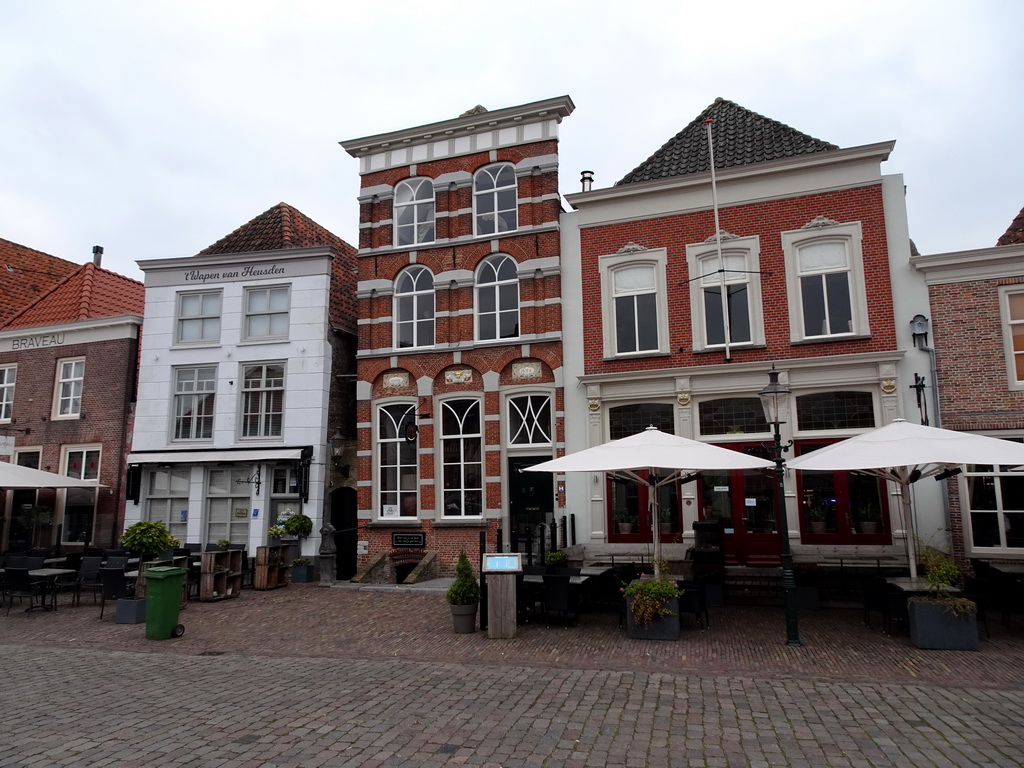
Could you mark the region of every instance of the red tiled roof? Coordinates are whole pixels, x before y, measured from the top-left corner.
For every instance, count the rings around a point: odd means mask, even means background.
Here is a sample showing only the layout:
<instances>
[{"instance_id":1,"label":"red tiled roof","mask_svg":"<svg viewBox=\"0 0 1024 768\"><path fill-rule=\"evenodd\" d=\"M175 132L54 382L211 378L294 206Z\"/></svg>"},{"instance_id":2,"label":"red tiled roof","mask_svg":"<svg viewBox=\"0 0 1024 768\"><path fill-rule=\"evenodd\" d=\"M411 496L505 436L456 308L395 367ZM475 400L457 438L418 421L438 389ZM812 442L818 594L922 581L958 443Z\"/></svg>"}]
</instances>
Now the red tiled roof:
<instances>
[{"instance_id":1,"label":"red tiled roof","mask_svg":"<svg viewBox=\"0 0 1024 768\"><path fill-rule=\"evenodd\" d=\"M83 320L126 315L144 315L145 289L142 283L102 268L89 262L9 319L0 327L7 329L45 326L69 323Z\"/></svg>"},{"instance_id":2,"label":"red tiled roof","mask_svg":"<svg viewBox=\"0 0 1024 768\"><path fill-rule=\"evenodd\" d=\"M4 239L0 239L0 325L43 293L79 268L79 265Z\"/></svg>"},{"instance_id":3,"label":"red tiled roof","mask_svg":"<svg viewBox=\"0 0 1024 768\"><path fill-rule=\"evenodd\" d=\"M1006 231L997 241L998 246L1019 244L1024 243L1024 209L1022 209Z\"/></svg>"},{"instance_id":4,"label":"red tiled roof","mask_svg":"<svg viewBox=\"0 0 1024 768\"><path fill-rule=\"evenodd\" d=\"M228 254L316 247L331 247L335 253L332 268L332 286L329 312L331 325L354 334L356 330L355 277L356 249L293 207L282 202L269 209L202 251L198 255Z\"/></svg>"}]
</instances>

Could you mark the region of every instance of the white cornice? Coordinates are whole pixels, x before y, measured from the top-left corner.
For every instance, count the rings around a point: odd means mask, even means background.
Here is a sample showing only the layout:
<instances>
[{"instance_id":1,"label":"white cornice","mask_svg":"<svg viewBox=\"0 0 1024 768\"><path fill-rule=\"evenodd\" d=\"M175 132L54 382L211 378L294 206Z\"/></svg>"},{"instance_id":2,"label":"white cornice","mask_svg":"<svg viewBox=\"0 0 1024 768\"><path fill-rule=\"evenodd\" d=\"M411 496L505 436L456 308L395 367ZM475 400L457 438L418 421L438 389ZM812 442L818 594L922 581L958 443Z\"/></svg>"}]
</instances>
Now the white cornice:
<instances>
[{"instance_id":1,"label":"white cornice","mask_svg":"<svg viewBox=\"0 0 1024 768\"><path fill-rule=\"evenodd\" d=\"M911 256L910 262L912 266L924 273L926 284L931 285L937 284L1018 277L1024 276L1024 244L1016 244L936 254Z\"/></svg>"},{"instance_id":2,"label":"white cornice","mask_svg":"<svg viewBox=\"0 0 1024 768\"><path fill-rule=\"evenodd\" d=\"M258 262L297 261L302 259L321 258L332 255L335 251L332 246L316 246L314 247L280 249L239 253L200 254L195 256L145 260L140 260L136 262L142 272L153 272L163 270L198 269L231 264L246 264Z\"/></svg>"}]
</instances>

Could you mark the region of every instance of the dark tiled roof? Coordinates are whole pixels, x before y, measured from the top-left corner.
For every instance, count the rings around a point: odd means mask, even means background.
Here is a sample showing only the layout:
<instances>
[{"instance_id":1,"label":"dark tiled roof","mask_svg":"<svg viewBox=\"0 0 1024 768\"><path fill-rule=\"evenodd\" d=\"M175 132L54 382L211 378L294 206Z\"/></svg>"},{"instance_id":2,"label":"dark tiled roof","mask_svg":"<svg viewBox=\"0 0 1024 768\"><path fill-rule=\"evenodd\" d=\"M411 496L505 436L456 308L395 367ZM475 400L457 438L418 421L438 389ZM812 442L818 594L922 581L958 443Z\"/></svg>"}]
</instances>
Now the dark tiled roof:
<instances>
[{"instance_id":1,"label":"dark tiled roof","mask_svg":"<svg viewBox=\"0 0 1024 768\"><path fill-rule=\"evenodd\" d=\"M615 185L623 185L710 171L705 121L711 118L716 169L739 166L838 149L836 145L813 138L777 121L772 120L722 98L718 98L680 132Z\"/></svg>"},{"instance_id":2,"label":"dark tiled roof","mask_svg":"<svg viewBox=\"0 0 1024 768\"><path fill-rule=\"evenodd\" d=\"M102 268L89 262L9 319L2 327L6 329L47 326L75 322L83 320L126 315L144 315L145 286L140 282Z\"/></svg>"},{"instance_id":3,"label":"dark tiled roof","mask_svg":"<svg viewBox=\"0 0 1024 768\"><path fill-rule=\"evenodd\" d=\"M1010 225L1006 231L997 241L998 246L1019 244L1024 243L1024 210L1023 208Z\"/></svg>"},{"instance_id":4,"label":"dark tiled roof","mask_svg":"<svg viewBox=\"0 0 1024 768\"><path fill-rule=\"evenodd\" d=\"M335 251L332 266L332 283L329 313L332 326L354 334L356 330L356 249L293 207L282 202L269 209L202 251L199 255L229 254L317 247L330 247Z\"/></svg>"},{"instance_id":5,"label":"dark tiled roof","mask_svg":"<svg viewBox=\"0 0 1024 768\"><path fill-rule=\"evenodd\" d=\"M0 238L0 325L53 286L78 269L80 265Z\"/></svg>"},{"instance_id":6,"label":"dark tiled roof","mask_svg":"<svg viewBox=\"0 0 1024 768\"><path fill-rule=\"evenodd\" d=\"M282 202L269 209L202 251L198 255L243 253L323 246L330 246L340 249L345 245L344 241L291 206Z\"/></svg>"}]
</instances>

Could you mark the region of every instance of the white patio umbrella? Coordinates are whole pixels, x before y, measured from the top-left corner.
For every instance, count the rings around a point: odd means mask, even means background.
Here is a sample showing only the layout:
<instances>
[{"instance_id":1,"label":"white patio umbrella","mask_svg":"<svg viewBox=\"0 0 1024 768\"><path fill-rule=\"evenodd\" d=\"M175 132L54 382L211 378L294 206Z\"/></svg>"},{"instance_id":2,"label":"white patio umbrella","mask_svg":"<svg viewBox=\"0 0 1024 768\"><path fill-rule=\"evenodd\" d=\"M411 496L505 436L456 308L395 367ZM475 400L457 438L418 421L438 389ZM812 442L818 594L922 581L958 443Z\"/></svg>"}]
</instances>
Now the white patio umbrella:
<instances>
[{"instance_id":1,"label":"white patio umbrella","mask_svg":"<svg viewBox=\"0 0 1024 768\"><path fill-rule=\"evenodd\" d=\"M0 462L0 489L8 490L16 489L57 488L90 488L105 487L95 481L85 480L48 472L5 462Z\"/></svg>"},{"instance_id":2,"label":"white patio umbrella","mask_svg":"<svg viewBox=\"0 0 1024 768\"><path fill-rule=\"evenodd\" d=\"M1013 466L1024 465L1024 444L974 434L914 424L900 418L887 425L814 451L786 462L788 468L804 471L854 471L883 478L898 483L901 493L901 515L907 534L908 561L911 577L917 576L909 485L922 478L935 476L964 464L983 464Z\"/></svg>"},{"instance_id":3,"label":"white patio umbrella","mask_svg":"<svg viewBox=\"0 0 1024 768\"><path fill-rule=\"evenodd\" d=\"M680 479L684 473L707 470L774 468L773 462L753 456L663 432L652 426L641 432L622 439L612 441L525 468L525 471L568 472L603 472L614 478L635 482L650 489L649 498L653 521L654 557L656 570L661 557L659 516L657 506L657 489ZM648 470L647 480L638 474L638 470Z\"/></svg>"}]
</instances>

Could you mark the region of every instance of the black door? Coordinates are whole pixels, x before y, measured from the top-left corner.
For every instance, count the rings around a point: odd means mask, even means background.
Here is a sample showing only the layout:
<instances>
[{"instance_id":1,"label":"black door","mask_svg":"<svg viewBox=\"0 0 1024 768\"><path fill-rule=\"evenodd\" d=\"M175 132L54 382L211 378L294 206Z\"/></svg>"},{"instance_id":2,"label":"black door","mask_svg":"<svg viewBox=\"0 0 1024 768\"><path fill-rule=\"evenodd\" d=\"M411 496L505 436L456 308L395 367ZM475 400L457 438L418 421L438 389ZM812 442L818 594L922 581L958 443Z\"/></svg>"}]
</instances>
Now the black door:
<instances>
[{"instance_id":1,"label":"black door","mask_svg":"<svg viewBox=\"0 0 1024 768\"><path fill-rule=\"evenodd\" d=\"M357 496L354 488L339 488L331 493L331 524L335 528L336 560L336 576L338 580L350 580L357 570L357 545L359 537L357 507Z\"/></svg>"},{"instance_id":2,"label":"black door","mask_svg":"<svg viewBox=\"0 0 1024 768\"><path fill-rule=\"evenodd\" d=\"M514 536L524 539L528 528L531 533L535 548L539 548L539 538L542 534L546 539L546 547L550 547L551 536L550 529L554 522L554 497L553 474L546 472L521 472L522 468L535 465L547 460L551 457L515 457L508 460L508 490L510 525Z\"/></svg>"}]
</instances>

